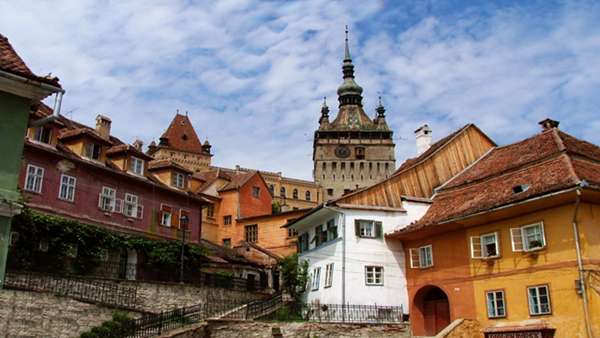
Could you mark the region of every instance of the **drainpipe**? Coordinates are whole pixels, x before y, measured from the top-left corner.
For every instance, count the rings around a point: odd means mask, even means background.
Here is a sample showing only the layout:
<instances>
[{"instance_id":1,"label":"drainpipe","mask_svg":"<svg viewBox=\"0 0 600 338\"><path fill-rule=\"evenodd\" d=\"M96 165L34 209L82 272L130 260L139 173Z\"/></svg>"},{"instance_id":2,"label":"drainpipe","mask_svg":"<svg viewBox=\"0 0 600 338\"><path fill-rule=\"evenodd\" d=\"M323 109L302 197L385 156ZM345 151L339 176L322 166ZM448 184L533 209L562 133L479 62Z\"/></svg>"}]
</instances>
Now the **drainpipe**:
<instances>
[{"instance_id":1,"label":"drainpipe","mask_svg":"<svg viewBox=\"0 0 600 338\"><path fill-rule=\"evenodd\" d=\"M50 86L46 85L47 86L54 89L55 91L58 89L54 105L54 114L50 116L48 116L39 120L34 121L28 125L28 127L32 127L37 126L56 119L60 116L60 112L62 101L62 97L65 92L65 90ZM42 87L44 87L44 84L42 84Z\"/></svg>"},{"instance_id":2,"label":"drainpipe","mask_svg":"<svg viewBox=\"0 0 600 338\"><path fill-rule=\"evenodd\" d=\"M35 121L27 126L29 127L36 126L53 120L59 117L63 94L66 93L64 89L43 83L36 82L23 77L2 71L0 71L0 76L15 81L20 82L24 84L29 84L33 86L38 87L46 91L53 93L58 93L55 99L54 110L54 115L46 117L42 119Z\"/></svg>"},{"instance_id":3,"label":"drainpipe","mask_svg":"<svg viewBox=\"0 0 600 338\"><path fill-rule=\"evenodd\" d=\"M587 185L586 182L582 182L576 191L576 195L575 208L573 219L573 227L576 249L579 273L582 292L583 307L584 313L584 320L586 325L587 333L588 338L593 338L589 319L588 306L587 299L585 281L584 277L582 261L580 244L579 239L579 234L577 222L577 218L581 195L581 186Z\"/></svg>"}]
</instances>

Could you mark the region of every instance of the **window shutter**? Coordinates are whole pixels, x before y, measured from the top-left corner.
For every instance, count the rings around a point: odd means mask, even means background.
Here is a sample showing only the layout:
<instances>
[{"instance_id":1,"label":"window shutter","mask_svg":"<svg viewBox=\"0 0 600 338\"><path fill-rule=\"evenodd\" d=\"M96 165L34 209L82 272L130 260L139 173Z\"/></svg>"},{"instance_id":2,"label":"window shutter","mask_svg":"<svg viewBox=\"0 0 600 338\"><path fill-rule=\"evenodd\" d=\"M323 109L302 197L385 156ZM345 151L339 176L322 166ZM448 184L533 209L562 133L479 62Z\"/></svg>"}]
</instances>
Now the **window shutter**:
<instances>
[{"instance_id":1,"label":"window shutter","mask_svg":"<svg viewBox=\"0 0 600 338\"><path fill-rule=\"evenodd\" d=\"M360 236L360 219L359 221L358 219L354 221L355 225L355 236Z\"/></svg>"},{"instance_id":2,"label":"window shutter","mask_svg":"<svg viewBox=\"0 0 600 338\"><path fill-rule=\"evenodd\" d=\"M102 205L102 198L103 194L101 192L99 195L98 206L101 210L103 206Z\"/></svg>"},{"instance_id":3,"label":"window shutter","mask_svg":"<svg viewBox=\"0 0 600 338\"><path fill-rule=\"evenodd\" d=\"M322 236L323 234L322 225L320 225L316 227L315 230L316 246L321 246L319 245L323 244L323 240Z\"/></svg>"},{"instance_id":4,"label":"window shutter","mask_svg":"<svg viewBox=\"0 0 600 338\"><path fill-rule=\"evenodd\" d=\"M180 217L179 213L175 212L176 213L172 213L171 224L171 226L178 228L179 228L179 217Z\"/></svg>"},{"instance_id":5,"label":"window shutter","mask_svg":"<svg viewBox=\"0 0 600 338\"><path fill-rule=\"evenodd\" d=\"M302 247L304 234L303 234L298 237L297 246L297 252L299 253L303 252Z\"/></svg>"},{"instance_id":6,"label":"window shutter","mask_svg":"<svg viewBox=\"0 0 600 338\"><path fill-rule=\"evenodd\" d=\"M308 234L309 233L304 233L303 243L304 249L306 252L309 248L309 246L308 239L309 241Z\"/></svg>"},{"instance_id":7,"label":"window shutter","mask_svg":"<svg viewBox=\"0 0 600 338\"><path fill-rule=\"evenodd\" d=\"M378 221L376 221L375 224L375 238L383 238L383 229L382 222Z\"/></svg>"},{"instance_id":8,"label":"window shutter","mask_svg":"<svg viewBox=\"0 0 600 338\"><path fill-rule=\"evenodd\" d=\"M419 253L419 249L417 248L412 248L408 251L410 251L410 262L411 268L416 268L420 267Z\"/></svg>"},{"instance_id":9,"label":"window shutter","mask_svg":"<svg viewBox=\"0 0 600 338\"><path fill-rule=\"evenodd\" d=\"M143 205L137 205L137 218L142 219L143 217L143 209L144 211Z\"/></svg>"},{"instance_id":10,"label":"window shutter","mask_svg":"<svg viewBox=\"0 0 600 338\"><path fill-rule=\"evenodd\" d=\"M471 258L482 258L483 256L482 254L481 237L477 236L472 236L474 237L470 237L471 245Z\"/></svg>"},{"instance_id":11,"label":"window shutter","mask_svg":"<svg viewBox=\"0 0 600 338\"><path fill-rule=\"evenodd\" d=\"M512 250L515 251L523 251L523 240L522 233L520 228L511 228L510 230L512 242Z\"/></svg>"},{"instance_id":12,"label":"window shutter","mask_svg":"<svg viewBox=\"0 0 600 338\"><path fill-rule=\"evenodd\" d=\"M123 211L123 205L124 201L121 199L115 199L114 202L115 203L114 208L114 213L122 213Z\"/></svg>"},{"instance_id":13,"label":"window shutter","mask_svg":"<svg viewBox=\"0 0 600 338\"><path fill-rule=\"evenodd\" d=\"M542 247L545 247L546 245L545 235L544 224L543 222L538 223L540 224L541 231L542 243Z\"/></svg>"}]
</instances>

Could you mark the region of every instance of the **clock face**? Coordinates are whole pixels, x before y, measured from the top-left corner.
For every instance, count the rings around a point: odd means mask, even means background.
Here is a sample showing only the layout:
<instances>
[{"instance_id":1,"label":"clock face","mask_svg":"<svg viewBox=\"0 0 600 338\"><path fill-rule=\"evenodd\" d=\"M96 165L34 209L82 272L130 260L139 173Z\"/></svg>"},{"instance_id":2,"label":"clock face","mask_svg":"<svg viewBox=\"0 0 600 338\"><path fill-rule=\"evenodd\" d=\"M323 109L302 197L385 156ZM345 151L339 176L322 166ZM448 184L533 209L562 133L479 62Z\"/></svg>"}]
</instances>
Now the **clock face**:
<instances>
[{"instance_id":1,"label":"clock face","mask_svg":"<svg viewBox=\"0 0 600 338\"><path fill-rule=\"evenodd\" d=\"M340 158L344 158L348 157L351 153L351 151L349 147L345 146L338 146L334 151L335 155Z\"/></svg>"}]
</instances>

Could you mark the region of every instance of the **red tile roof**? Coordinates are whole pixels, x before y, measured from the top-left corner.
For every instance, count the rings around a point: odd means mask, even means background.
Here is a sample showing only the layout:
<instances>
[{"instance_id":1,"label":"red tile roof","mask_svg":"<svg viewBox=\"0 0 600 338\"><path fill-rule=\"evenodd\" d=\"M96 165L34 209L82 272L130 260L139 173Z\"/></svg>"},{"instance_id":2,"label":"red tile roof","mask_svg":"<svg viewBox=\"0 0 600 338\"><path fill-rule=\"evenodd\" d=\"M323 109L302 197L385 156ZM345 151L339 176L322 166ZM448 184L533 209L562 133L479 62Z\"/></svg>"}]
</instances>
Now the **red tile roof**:
<instances>
[{"instance_id":1,"label":"red tile roof","mask_svg":"<svg viewBox=\"0 0 600 338\"><path fill-rule=\"evenodd\" d=\"M161 137L161 139L166 138L168 139L168 146L166 147L182 150L198 152L202 152L202 145L188 117L185 115L176 114L176 115L165 133ZM163 144L159 144L160 147Z\"/></svg>"},{"instance_id":2,"label":"red tile roof","mask_svg":"<svg viewBox=\"0 0 600 338\"><path fill-rule=\"evenodd\" d=\"M464 217L506 205L574 187L584 181L592 185L600 186L600 147L577 139L557 129L552 129L527 139L510 145L496 148L440 190L434 198L434 202L423 218L395 234L428 227L454 219ZM515 192L513 188L525 185L532 185L522 192Z\"/></svg>"},{"instance_id":3,"label":"red tile roof","mask_svg":"<svg viewBox=\"0 0 600 338\"><path fill-rule=\"evenodd\" d=\"M242 186L251 178L255 175L258 174L258 171L251 171L253 172L242 173L235 175L232 177L230 182L223 186L220 190L221 191L236 189Z\"/></svg>"},{"instance_id":4,"label":"red tile roof","mask_svg":"<svg viewBox=\"0 0 600 338\"><path fill-rule=\"evenodd\" d=\"M48 77L40 77L34 74L16 52L6 37L0 34L0 70L32 80L48 84L60 88L59 79L55 77L54 78Z\"/></svg>"},{"instance_id":5,"label":"red tile roof","mask_svg":"<svg viewBox=\"0 0 600 338\"><path fill-rule=\"evenodd\" d=\"M181 171L188 173L193 173L190 170L183 167L170 159L164 159L160 160L155 160L150 162L147 169L151 170L163 168L167 168L171 167L179 169Z\"/></svg>"}]
</instances>

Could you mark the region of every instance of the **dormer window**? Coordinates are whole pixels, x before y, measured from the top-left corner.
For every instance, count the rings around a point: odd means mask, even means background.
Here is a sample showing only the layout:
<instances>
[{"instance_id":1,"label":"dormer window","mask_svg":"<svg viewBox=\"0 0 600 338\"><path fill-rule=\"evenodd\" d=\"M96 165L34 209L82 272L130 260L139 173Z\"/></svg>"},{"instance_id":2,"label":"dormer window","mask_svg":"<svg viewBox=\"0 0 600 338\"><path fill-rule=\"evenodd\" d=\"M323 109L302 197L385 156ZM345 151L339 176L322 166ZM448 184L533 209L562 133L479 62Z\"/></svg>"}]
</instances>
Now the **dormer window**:
<instances>
[{"instance_id":1,"label":"dormer window","mask_svg":"<svg viewBox=\"0 0 600 338\"><path fill-rule=\"evenodd\" d=\"M522 184L524 185L520 185L513 187L513 191L516 195L517 194L521 193L527 190L531 187L531 184Z\"/></svg>"},{"instance_id":2,"label":"dormer window","mask_svg":"<svg viewBox=\"0 0 600 338\"><path fill-rule=\"evenodd\" d=\"M85 157L95 160L100 160L101 152L101 146L97 144L90 142L87 143L86 153Z\"/></svg>"},{"instance_id":3,"label":"dormer window","mask_svg":"<svg viewBox=\"0 0 600 338\"><path fill-rule=\"evenodd\" d=\"M180 173L174 173L173 176L173 185L177 187L182 188L184 187L184 175Z\"/></svg>"},{"instance_id":4,"label":"dormer window","mask_svg":"<svg viewBox=\"0 0 600 338\"><path fill-rule=\"evenodd\" d=\"M142 175L144 170L144 161L140 159L133 157L131 159L130 167L130 171L133 173L140 175Z\"/></svg>"},{"instance_id":5,"label":"dormer window","mask_svg":"<svg viewBox=\"0 0 600 338\"><path fill-rule=\"evenodd\" d=\"M52 143L51 142L52 128L50 128L42 126L39 126L35 128L34 139L36 141L48 144Z\"/></svg>"}]
</instances>

